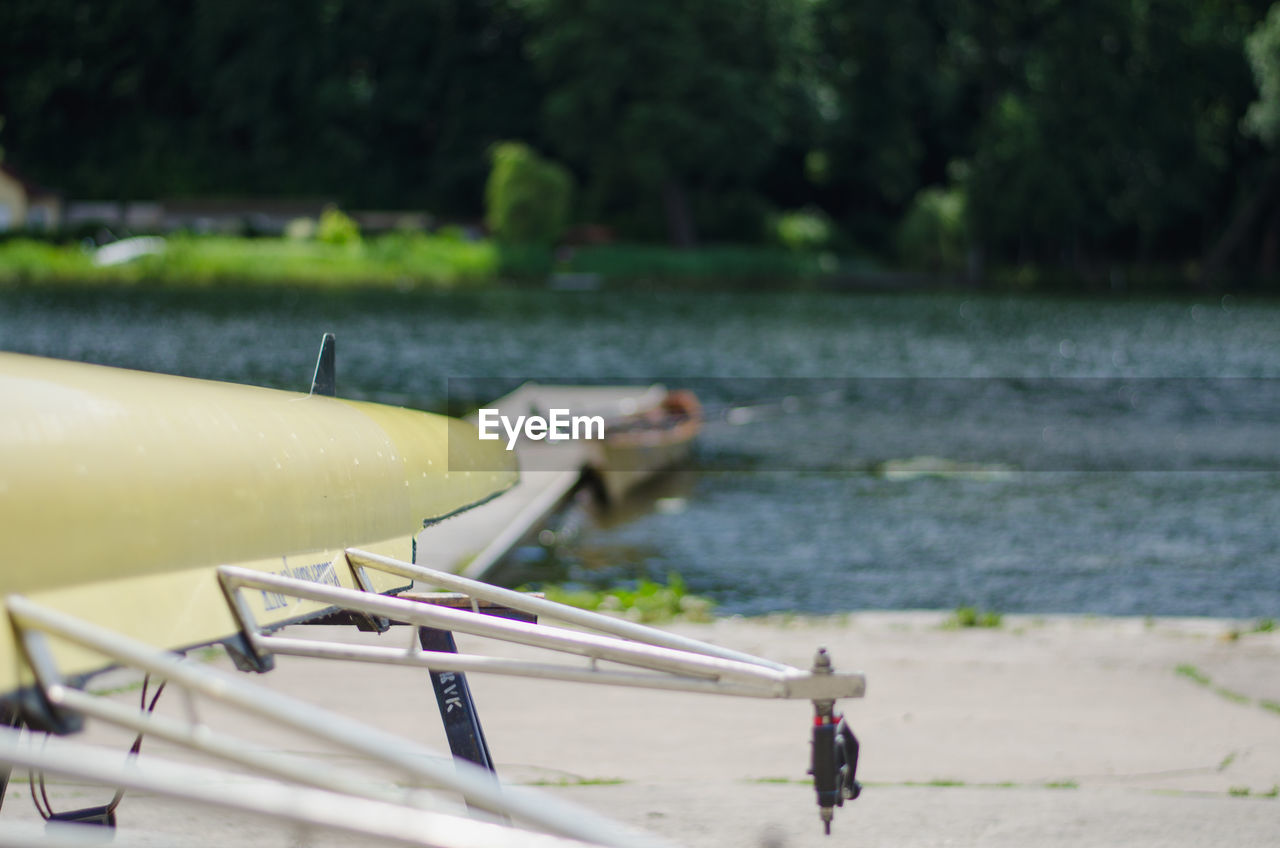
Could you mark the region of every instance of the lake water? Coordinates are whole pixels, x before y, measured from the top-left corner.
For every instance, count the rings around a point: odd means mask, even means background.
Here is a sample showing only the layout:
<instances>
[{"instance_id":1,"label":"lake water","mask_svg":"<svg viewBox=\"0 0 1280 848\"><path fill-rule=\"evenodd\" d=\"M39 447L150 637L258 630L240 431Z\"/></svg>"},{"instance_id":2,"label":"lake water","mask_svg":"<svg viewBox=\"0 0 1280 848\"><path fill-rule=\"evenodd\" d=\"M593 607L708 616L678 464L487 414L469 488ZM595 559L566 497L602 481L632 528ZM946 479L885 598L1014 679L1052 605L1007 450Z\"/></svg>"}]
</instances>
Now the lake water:
<instances>
[{"instance_id":1,"label":"lake water","mask_svg":"<svg viewBox=\"0 0 1280 848\"><path fill-rule=\"evenodd\" d=\"M647 289L603 293L499 289L445 294L160 293L0 292L0 349L305 390L321 333L337 332L340 394L425 408L445 408L450 378L491 377L556 381L639 380L693 385L713 413L691 468L648 491L623 520L588 526L548 567L575 581L596 582L677 573L726 613L829 612L874 608L947 608L968 604L1006 611L1280 617L1280 304L1244 299L1094 300L832 293L724 293Z\"/></svg>"}]
</instances>

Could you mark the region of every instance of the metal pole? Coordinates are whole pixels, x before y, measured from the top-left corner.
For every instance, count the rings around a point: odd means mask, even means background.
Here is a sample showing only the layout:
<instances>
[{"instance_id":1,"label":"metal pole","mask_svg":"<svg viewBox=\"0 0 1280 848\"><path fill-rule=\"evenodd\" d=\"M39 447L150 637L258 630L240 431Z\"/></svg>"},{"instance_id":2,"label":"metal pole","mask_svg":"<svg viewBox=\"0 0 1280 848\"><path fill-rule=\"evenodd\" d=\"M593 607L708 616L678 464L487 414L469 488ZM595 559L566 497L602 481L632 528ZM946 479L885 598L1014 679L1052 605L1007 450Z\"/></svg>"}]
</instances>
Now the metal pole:
<instances>
[{"instance_id":1,"label":"metal pole","mask_svg":"<svg viewBox=\"0 0 1280 848\"><path fill-rule=\"evenodd\" d=\"M719 658L779 671L792 671L793 667L744 653L628 621L538 598L454 574L351 548L345 552L353 566L367 567L424 582L539 616L556 620L642 643Z\"/></svg>"},{"instance_id":2,"label":"metal pole","mask_svg":"<svg viewBox=\"0 0 1280 848\"><path fill-rule=\"evenodd\" d=\"M717 679L782 682L792 675L803 677L806 673L790 668L790 674L756 665L709 656L692 655L681 650L636 643L615 638L520 622L501 620L466 612L298 580L243 568L225 566L217 569L225 585L232 589L243 587L263 589L341 607L383 615L398 621L501 639L512 642L659 670Z\"/></svg>"},{"instance_id":3,"label":"metal pole","mask_svg":"<svg viewBox=\"0 0 1280 848\"><path fill-rule=\"evenodd\" d=\"M443 670L428 666L441 717L450 749L454 757L472 762L492 772L497 772L477 714L475 705L464 672ZM457 654L456 642L451 632L427 627L418 627L417 636L424 651Z\"/></svg>"},{"instance_id":4,"label":"metal pole","mask_svg":"<svg viewBox=\"0 0 1280 848\"><path fill-rule=\"evenodd\" d=\"M229 784L226 774L205 768L168 762L151 757L122 766L119 754L50 737L37 748L13 730L0 730L0 760L16 766L168 797L310 827L317 827L414 847L461 848L583 848L584 842L524 831L436 812L429 812L320 790L281 784L259 778L239 776Z\"/></svg>"},{"instance_id":5,"label":"metal pole","mask_svg":"<svg viewBox=\"0 0 1280 848\"><path fill-rule=\"evenodd\" d=\"M488 673L537 679L621 686L647 689L761 698L779 698L783 691L777 685L720 681L641 672L611 671L478 655L425 652L407 652L396 648L267 636L254 638L257 645L278 655L420 667L434 670L473 673Z\"/></svg>"}]
</instances>

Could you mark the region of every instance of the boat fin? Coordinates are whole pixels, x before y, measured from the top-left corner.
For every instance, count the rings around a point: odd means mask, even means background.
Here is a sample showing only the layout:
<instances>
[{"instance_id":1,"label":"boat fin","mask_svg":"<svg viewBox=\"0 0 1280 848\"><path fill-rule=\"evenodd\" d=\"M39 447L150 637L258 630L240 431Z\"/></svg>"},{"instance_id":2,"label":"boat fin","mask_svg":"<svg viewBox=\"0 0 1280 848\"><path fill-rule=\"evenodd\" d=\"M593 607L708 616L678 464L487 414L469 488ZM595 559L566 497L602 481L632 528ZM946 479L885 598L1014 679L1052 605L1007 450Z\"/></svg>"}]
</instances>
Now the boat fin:
<instances>
[{"instance_id":1,"label":"boat fin","mask_svg":"<svg viewBox=\"0 0 1280 848\"><path fill-rule=\"evenodd\" d=\"M336 396L335 336L331 333L325 333L322 342L314 373L310 391L310 395Z\"/></svg>"}]
</instances>

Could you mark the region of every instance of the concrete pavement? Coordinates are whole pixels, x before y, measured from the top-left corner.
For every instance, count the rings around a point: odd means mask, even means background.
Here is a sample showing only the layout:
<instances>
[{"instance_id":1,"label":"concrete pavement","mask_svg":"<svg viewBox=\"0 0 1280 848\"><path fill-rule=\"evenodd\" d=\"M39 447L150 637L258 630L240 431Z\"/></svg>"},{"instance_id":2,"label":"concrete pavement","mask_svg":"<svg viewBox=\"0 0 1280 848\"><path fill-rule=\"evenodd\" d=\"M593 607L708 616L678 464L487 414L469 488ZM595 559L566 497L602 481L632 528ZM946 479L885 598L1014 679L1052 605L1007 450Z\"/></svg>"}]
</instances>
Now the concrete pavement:
<instances>
[{"instance_id":1,"label":"concrete pavement","mask_svg":"<svg viewBox=\"0 0 1280 848\"><path fill-rule=\"evenodd\" d=\"M830 618L774 617L671 626L689 635L807 667L817 646L828 647L838 668L868 673L868 697L843 706L862 743L863 797L838 811L831 836L824 839L807 777L809 704L752 700L472 676L472 688L502 778L530 785L687 846L1206 846L1258 846L1280 843L1280 632L1231 634L1241 624L1212 620L1010 616L999 629L944 630L942 613L860 613ZM277 670L257 682L446 750L428 679L421 671L280 658ZM223 833L235 845L350 845L318 834L303 834L202 810L178 813L158 798L128 797L120 809L122 827L158 828L179 835ZM207 705L201 715L211 723L274 747L324 759L342 758L307 739L260 725ZM399 630L380 636L313 627L309 635L408 645L410 634ZM459 647L504 656L534 656L534 651L463 636ZM4 818L34 816L21 784L11 787ZM55 797L92 803L103 790L55 784ZM180 715L182 699L167 694L160 710ZM123 737L93 730L88 741L120 741ZM175 753L150 740L143 752Z\"/></svg>"}]
</instances>

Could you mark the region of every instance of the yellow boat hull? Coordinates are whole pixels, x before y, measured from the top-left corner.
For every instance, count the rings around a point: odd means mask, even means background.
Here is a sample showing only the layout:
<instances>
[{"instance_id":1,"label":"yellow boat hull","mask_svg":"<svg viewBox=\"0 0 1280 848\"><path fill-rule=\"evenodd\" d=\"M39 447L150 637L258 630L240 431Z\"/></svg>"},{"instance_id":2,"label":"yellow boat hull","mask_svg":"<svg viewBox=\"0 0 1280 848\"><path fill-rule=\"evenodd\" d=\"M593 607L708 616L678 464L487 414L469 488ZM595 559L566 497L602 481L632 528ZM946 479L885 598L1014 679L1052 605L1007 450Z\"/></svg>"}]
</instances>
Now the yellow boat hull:
<instances>
[{"instance_id":1,"label":"yellow boat hull","mask_svg":"<svg viewBox=\"0 0 1280 848\"><path fill-rule=\"evenodd\" d=\"M237 565L355 589L354 577L341 555L344 548L357 547L406 559L423 524L479 504L513 485L518 473L499 444L479 441L473 428L460 421L397 407L0 353L0 588L163 648L181 648L218 641L239 631L216 578L217 566ZM323 612L317 604L255 592L246 596L257 622L268 627ZM29 682L7 627L0 629L0 694ZM58 662L68 674L89 671L105 664L89 652L63 647ZM377 592L404 589L402 579L370 574Z\"/></svg>"}]
</instances>

